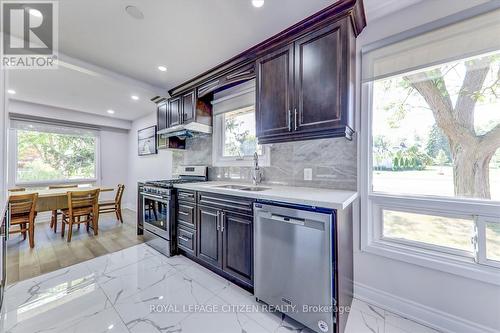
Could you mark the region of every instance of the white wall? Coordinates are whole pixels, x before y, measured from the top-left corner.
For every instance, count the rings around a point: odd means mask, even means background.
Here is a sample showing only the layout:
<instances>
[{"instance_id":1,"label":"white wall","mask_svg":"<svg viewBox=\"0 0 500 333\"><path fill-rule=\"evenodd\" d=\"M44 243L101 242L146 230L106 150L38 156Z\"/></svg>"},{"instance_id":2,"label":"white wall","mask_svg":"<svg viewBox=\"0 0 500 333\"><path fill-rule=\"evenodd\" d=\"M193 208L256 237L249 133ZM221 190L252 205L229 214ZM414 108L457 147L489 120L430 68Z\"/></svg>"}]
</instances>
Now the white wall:
<instances>
[{"instance_id":1,"label":"white wall","mask_svg":"<svg viewBox=\"0 0 500 333\"><path fill-rule=\"evenodd\" d=\"M355 296L406 316L428 324L447 332L500 332L500 287L451 274L359 251L359 216L357 216L355 244ZM487 1L463 0L440 0L438 1L425 1L377 21L370 22L357 40L358 56L363 46L397 33L432 21ZM358 97L358 131L359 127L360 100ZM358 61L358 82L361 82L359 72L359 58Z\"/></svg>"},{"instance_id":2,"label":"white wall","mask_svg":"<svg viewBox=\"0 0 500 333\"><path fill-rule=\"evenodd\" d=\"M100 182L101 186L116 188L118 184L127 184L128 176L129 169L128 164L129 150L128 131L107 129L100 132ZM109 200L114 199L115 192L103 192L101 196L100 196L102 200ZM131 189L128 187L125 188L125 193L129 192Z\"/></svg>"},{"instance_id":3,"label":"white wall","mask_svg":"<svg viewBox=\"0 0 500 333\"><path fill-rule=\"evenodd\" d=\"M172 177L172 152L167 150L159 150L158 154L146 156L138 156L138 144L137 131L143 128L155 125L157 121L156 117L156 113L152 111L153 112L149 115L134 121L131 129L129 133L128 144L129 153L128 154L128 162L129 170L127 186L128 190L126 196L126 207L136 210L137 206L137 181L168 179Z\"/></svg>"}]
</instances>

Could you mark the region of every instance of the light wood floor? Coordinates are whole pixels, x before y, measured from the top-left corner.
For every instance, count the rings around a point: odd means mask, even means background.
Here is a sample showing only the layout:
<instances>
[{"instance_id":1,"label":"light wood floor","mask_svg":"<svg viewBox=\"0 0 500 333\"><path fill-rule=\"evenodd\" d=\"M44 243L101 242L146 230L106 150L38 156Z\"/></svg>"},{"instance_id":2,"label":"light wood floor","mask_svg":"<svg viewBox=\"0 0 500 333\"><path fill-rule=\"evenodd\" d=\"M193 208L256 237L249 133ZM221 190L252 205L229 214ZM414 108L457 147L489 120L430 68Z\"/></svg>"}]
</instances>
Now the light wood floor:
<instances>
[{"instance_id":1,"label":"light wood floor","mask_svg":"<svg viewBox=\"0 0 500 333\"><path fill-rule=\"evenodd\" d=\"M35 223L35 248L30 250L28 239L23 241L21 234L12 234L7 244L7 284L30 278L68 266L142 243L144 238L136 235L136 213L126 208L123 212L124 224L117 221L114 213L102 214L99 220L99 234L94 236L92 230L87 234L84 224L78 231L74 225L72 240L69 244L66 240L66 236L62 238L60 232L60 219L57 234L50 229L49 222Z\"/></svg>"}]
</instances>

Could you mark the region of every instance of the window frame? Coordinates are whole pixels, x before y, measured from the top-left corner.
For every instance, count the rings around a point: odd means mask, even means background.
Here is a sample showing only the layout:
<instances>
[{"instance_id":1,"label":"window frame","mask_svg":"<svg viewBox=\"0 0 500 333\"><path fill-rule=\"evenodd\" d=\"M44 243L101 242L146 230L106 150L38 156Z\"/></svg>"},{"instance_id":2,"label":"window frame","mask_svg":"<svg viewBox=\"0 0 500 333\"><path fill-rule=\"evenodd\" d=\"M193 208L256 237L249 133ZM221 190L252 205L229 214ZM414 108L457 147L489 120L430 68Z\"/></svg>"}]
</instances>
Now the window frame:
<instances>
[{"instance_id":1,"label":"window frame","mask_svg":"<svg viewBox=\"0 0 500 333\"><path fill-rule=\"evenodd\" d=\"M475 199L467 199L426 195L392 194L372 191L373 161L373 82L360 83L361 99L361 127L359 143L360 183L360 193L361 197L360 208L360 245L360 251L441 271L494 284L500 286L500 262L486 259L485 228L480 221L500 219L500 202ZM382 237L383 223L377 216L378 207L412 213L417 212L425 213L430 212L436 216L452 217L473 218L476 223L476 235L470 235L479 242L473 257L458 250L452 250L435 245L389 239Z\"/></svg>"},{"instance_id":2,"label":"window frame","mask_svg":"<svg viewBox=\"0 0 500 333\"><path fill-rule=\"evenodd\" d=\"M14 186L31 187L41 187L60 184L73 184L98 183L100 178L100 135L95 135L94 157L95 177L89 178L66 179L54 180L28 181L19 181L18 178L17 168L18 164L18 133L19 129L15 128L10 128L10 144L11 152L10 154L12 163L10 169L12 172L10 178L11 182Z\"/></svg>"},{"instance_id":3,"label":"window frame","mask_svg":"<svg viewBox=\"0 0 500 333\"><path fill-rule=\"evenodd\" d=\"M500 261L492 260L487 258L487 251L486 228L487 224L500 224L500 218L494 218L483 216L479 216L476 220L477 235L476 236L477 256L477 260L480 264L496 268L500 268Z\"/></svg>"},{"instance_id":4,"label":"window frame","mask_svg":"<svg viewBox=\"0 0 500 333\"><path fill-rule=\"evenodd\" d=\"M255 114L255 105L248 106L239 108L218 114L213 116L213 122L214 126L213 131L213 165L217 167L229 167L233 166L240 167L251 167L253 164L253 156L223 156L224 148L223 148L225 132L224 128L225 114L227 113L241 110L243 112L252 110ZM262 155L259 155L259 166L267 167L270 166L270 145L262 145Z\"/></svg>"}]
</instances>

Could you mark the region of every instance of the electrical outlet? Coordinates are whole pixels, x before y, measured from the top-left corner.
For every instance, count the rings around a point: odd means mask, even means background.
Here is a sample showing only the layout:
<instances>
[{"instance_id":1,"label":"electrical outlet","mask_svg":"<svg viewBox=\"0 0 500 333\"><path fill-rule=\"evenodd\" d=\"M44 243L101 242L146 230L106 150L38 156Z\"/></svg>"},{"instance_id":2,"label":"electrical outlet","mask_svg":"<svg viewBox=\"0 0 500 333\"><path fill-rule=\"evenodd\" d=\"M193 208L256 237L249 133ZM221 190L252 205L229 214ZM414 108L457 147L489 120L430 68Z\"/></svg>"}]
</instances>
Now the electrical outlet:
<instances>
[{"instance_id":1,"label":"electrical outlet","mask_svg":"<svg viewBox=\"0 0 500 333\"><path fill-rule=\"evenodd\" d=\"M305 168L304 171L304 180L307 181L312 181L312 169L310 168Z\"/></svg>"}]
</instances>

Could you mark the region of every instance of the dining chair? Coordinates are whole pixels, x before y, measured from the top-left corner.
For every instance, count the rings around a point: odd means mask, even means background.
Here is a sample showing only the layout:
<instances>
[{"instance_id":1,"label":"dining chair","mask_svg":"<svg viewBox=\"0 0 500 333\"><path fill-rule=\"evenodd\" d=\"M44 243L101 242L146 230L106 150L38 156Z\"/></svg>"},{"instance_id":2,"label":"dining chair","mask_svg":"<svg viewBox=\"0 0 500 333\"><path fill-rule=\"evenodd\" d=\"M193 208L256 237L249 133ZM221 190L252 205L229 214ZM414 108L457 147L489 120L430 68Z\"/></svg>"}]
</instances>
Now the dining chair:
<instances>
[{"instance_id":1,"label":"dining chair","mask_svg":"<svg viewBox=\"0 0 500 333\"><path fill-rule=\"evenodd\" d=\"M52 214L51 219L50 228L53 228L55 234L57 231L57 220L59 215L61 215L61 212L57 210L52 210ZM63 189L72 188L76 188L79 186L76 184L63 184L59 185L50 185L48 188L49 190L54 189Z\"/></svg>"},{"instance_id":2,"label":"dining chair","mask_svg":"<svg viewBox=\"0 0 500 333\"><path fill-rule=\"evenodd\" d=\"M119 183L118 188L114 200L102 201L99 202L99 214L104 213L115 212L117 219L122 223L123 223L123 219L121 209L121 204L123 193L124 193L125 185Z\"/></svg>"},{"instance_id":3,"label":"dining chair","mask_svg":"<svg viewBox=\"0 0 500 333\"><path fill-rule=\"evenodd\" d=\"M95 190L81 191L71 191L67 192L68 202L68 209L61 209L62 215L62 225L61 236L64 237L66 223L68 226L68 232L67 241L71 243L72 232L72 228L74 224L80 225L81 223L85 223L88 232L91 223L94 231L94 235L98 235L98 217L99 215L98 200L100 189L93 189Z\"/></svg>"},{"instance_id":4,"label":"dining chair","mask_svg":"<svg viewBox=\"0 0 500 333\"><path fill-rule=\"evenodd\" d=\"M34 234L36 211L36 204L38 197L38 193L30 193L32 194L12 195L9 198L10 222L10 227L19 226L19 229L14 228L14 230L9 229L9 234L18 233L22 233L24 241L26 238L26 233L28 233L30 248L34 248Z\"/></svg>"}]
</instances>

